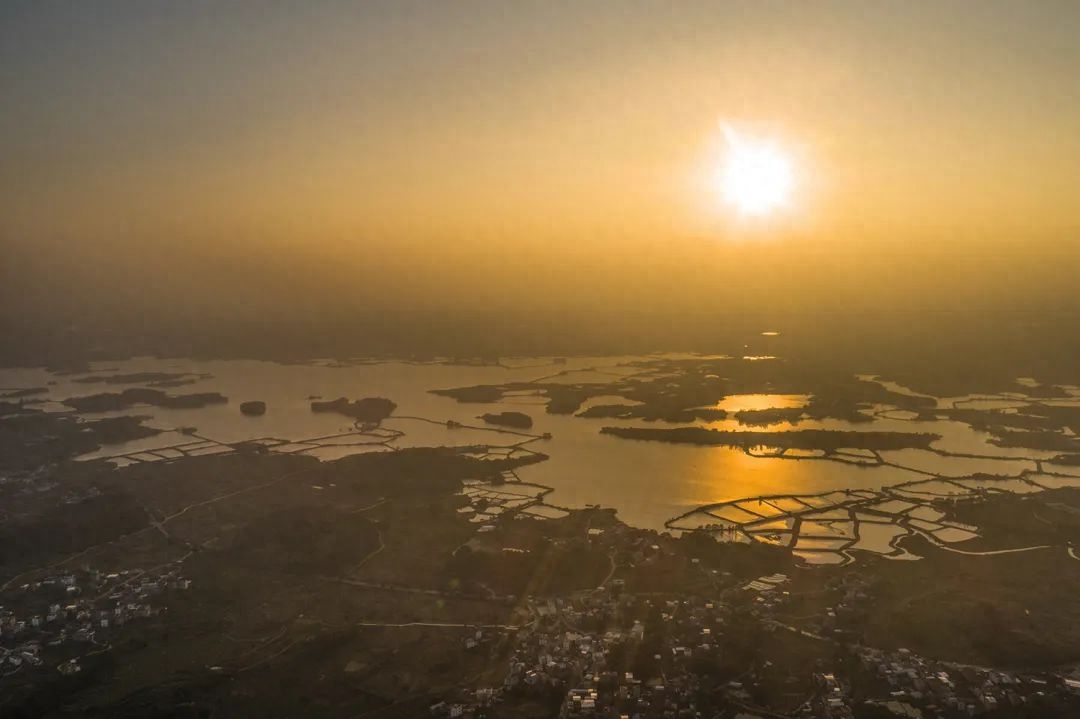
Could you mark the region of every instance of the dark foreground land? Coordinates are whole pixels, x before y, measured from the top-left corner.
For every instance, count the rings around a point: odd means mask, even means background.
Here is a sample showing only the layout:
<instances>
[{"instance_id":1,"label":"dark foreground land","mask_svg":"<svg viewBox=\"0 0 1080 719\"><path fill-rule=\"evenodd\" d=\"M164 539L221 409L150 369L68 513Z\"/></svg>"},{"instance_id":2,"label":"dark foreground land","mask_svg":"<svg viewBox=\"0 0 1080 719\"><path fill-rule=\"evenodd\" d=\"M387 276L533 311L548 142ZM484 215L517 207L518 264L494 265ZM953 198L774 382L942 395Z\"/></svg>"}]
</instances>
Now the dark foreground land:
<instances>
[{"instance_id":1,"label":"dark foreground land","mask_svg":"<svg viewBox=\"0 0 1080 719\"><path fill-rule=\"evenodd\" d=\"M359 455L332 462L249 450L117 469L102 462L74 463L70 457L104 443L150 434L136 417L85 422L25 410L0 419L0 717L171 717L614 716L889 716L918 707L924 716L1077 717L1080 703L1066 681L1080 657L1080 562L1065 548L1080 537L1080 491L1069 489L967 503L949 510L983 530L981 550L1046 544L1047 550L974 556L945 552L917 538L904 541L922 561L892 561L867 555L848 567L805 569L783 548L722 542L695 532L679 537L626 527L610 510L586 509L543 521L510 511L484 524L469 520L464 483L485 482L498 489L514 488L509 469L544 456L484 460L481 450L417 449Z\"/></svg>"}]
</instances>

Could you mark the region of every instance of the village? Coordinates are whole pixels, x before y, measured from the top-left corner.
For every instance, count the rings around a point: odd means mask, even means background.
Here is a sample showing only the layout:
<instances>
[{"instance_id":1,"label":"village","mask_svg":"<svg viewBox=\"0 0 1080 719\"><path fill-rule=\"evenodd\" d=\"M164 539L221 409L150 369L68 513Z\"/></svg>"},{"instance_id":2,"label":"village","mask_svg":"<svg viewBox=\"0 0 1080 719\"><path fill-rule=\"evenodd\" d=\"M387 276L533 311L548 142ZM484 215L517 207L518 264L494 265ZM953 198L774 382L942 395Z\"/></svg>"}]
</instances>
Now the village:
<instances>
[{"instance_id":1,"label":"village","mask_svg":"<svg viewBox=\"0 0 1080 719\"><path fill-rule=\"evenodd\" d=\"M116 572L104 572L89 568L46 575L32 582L20 585L7 593L9 605L0 607L0 679L31 671L55 671L67 675L81 672L81 658L107 651L116 634L128 624L150 619L168 610L165 601L169 592L189 590L192 582L180 575L178 568L167 566L156 571L121 570Z\"/></svg>"},{"instance_id":2,"label":"village","mask_svg":"<svg viewBox=\"0 0 1080 719\"><path fill-rule=\"evenodd\" d=\"M610 558L611 569L597 587L516 597L519 614L513 625L464 627L460 651L491 659L490 681L477 682L433 699L427 713L436 717L518 716L521 704L540 706L563 717L696 719L700 717L824 717L831 719L891 717L955 719L1028 708L1038 717L1041 708L1080 707L1080 679L1064 672L1015 672L934 660L902 647L868 647L860 630L860 619L873 607L876 576L873 562L828 575L796 566L755 576L698 560L683 544L693 541L633 530L595 511L580 526L581 535L550 539L550 544L569 554L586 551ZM8 586L0 613L0 680L78 674L91 656L107 652L127 630L167 613L169 595L192 587L176 562L144 570L58 569L38 573L33 580ZM676 592L643 581L633 572L674 565L684 563L693 588ZM473 543L479 552L488 545L524 558L528 551L506 544L513 535L486 522ZM505 498L467 485L470 500L498 507ZM808 587L806 577L822 577Z\"/></svg>"},{"instance_id":3,"label":"village","mask_svg":"<svg viewBox=\"0 0 1080 719\"><path fill-rule=\"evenodd\" d=\"M518 631L502 685L473 688L429 707L432 716L456 718L505 715L500 710L528 700L558 705L559 717L637 718L778 717L948 719L989 715L999 709L1029 707L1040 717L1039 708L1080 707L1080 679L1049 673L1020 673L932 660L904 648L889 650L866 647L853 640L848 625L866 599L866 581L856 575L830 584L835 603L820 616L796 626L786 622L789 576L777 572L742 584L711 600L706 597L638 596L625 592L619 579L602 589L564 597L527 599L533 621ZM801 698L782 708L774 704L777 669L784 661L767 651L747 655L743 637L758 634L766 647L770 636L787 635L827 647L797 674L778 678ZM495 638L490 630L478 630L463 640L467 649L478 651Z\"/></svg>"}]
</instances>

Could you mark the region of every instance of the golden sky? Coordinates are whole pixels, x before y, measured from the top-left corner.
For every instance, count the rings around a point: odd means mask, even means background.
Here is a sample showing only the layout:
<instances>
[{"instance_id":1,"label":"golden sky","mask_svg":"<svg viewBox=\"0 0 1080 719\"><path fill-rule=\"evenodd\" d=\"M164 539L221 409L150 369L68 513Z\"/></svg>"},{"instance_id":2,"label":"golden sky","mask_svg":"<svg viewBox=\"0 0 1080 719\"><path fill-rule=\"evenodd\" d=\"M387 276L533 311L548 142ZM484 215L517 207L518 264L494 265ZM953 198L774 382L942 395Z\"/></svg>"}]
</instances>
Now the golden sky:
<instances>
[{"instance_id":1,"label":"golden sky","mask_svg":"<svg viewBox=\"0 0 1080 719\"><path fill-rule=\"evenodd\" d=\"M395 2L354 3L12 3L0 10L0 70L5 100L0 119L0 228L4 242L55 242L73 249L99 246L182 253L193 247L261 252L283 246L336 258L393 260L418 253L468 257L601 254L625 247L639 253L691 252L704 243L792 242L841 254L866 243L917 248L937 243L1017 245L1073 242L1080 223L1080 6L1072 2L493 2ZM708 181L723 151L722 122L772 140L791 154L797 184L789 211L750 224L733 217Z\"/></svg>"}]
</instances>

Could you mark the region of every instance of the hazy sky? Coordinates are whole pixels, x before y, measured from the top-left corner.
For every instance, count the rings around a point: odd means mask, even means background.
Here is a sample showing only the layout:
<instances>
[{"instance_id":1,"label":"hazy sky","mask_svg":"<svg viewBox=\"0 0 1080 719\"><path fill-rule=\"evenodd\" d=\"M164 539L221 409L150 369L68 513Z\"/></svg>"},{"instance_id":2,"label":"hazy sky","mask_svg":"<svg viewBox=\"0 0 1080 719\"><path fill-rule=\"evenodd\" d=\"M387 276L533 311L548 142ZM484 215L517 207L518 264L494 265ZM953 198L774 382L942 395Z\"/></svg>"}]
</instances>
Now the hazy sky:
<instances>
[{"instance_id":1,"label":"hazy sky","mask_svg":"<svg viewBox=\"0 0 1080 719\"><path fill-rule=\"evenodd\" d=\"M549 235L696 234L731 231L706 181L719 149L721 119L776 138L797 154L797 211L779 221L786 230L879 236L914 230L1050 233L1080 226L1080 5L1074 2L514 2L33 2L4 3L0 44L4 110L0 117L0 193L5 230L14 234L128 232L261 235L361 243L379 237Z\"/></svg>"},{"instance_id":2,"label":"hazy sky","mask_svg":"<svg viewBox=\"0 0 1080 719\"><path fill-rule=\"evenodd\" d=\"M360 297L367 285L355 279L365 267L372 287L438 288L480 300L562 295L567 287L606 282L612 298L631 288L669 294L670 304L735 288L757 294L800 276L819 293L790 299L793 305L827 293L853 303L875 291L900 300L929 273L919 255L964 257L931 265L941 296L978 297L1025 276L1033 292L1051 295L1072 283L1080 215L1080 2L871 2L502 2L77 2L9 1L0 8L0 237L10 258L48 263L46 273L10 263L8 276L51 302L68 291L63 258L77 257L83 283L130 284L143 277L136 290L213 303L251 267L312 294L333 287L336 298ZM749 222L734 215L711 182L724 150L721 122L779 144L795 163L796 185L789 211Z\"/></svg>"}]
</instances>

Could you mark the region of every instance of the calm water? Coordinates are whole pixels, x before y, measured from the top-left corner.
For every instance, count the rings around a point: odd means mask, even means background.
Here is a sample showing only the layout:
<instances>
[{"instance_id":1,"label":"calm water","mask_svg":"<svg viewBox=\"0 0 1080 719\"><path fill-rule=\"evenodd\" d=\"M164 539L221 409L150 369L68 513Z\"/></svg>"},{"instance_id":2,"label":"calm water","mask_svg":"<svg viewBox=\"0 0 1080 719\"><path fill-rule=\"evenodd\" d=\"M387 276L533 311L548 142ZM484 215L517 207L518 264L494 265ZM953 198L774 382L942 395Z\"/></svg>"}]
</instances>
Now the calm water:
<instances>
[{"instance_id":1,"label":"calm water","mask_svg":"<svg viewBox=\"0 0 1080 719\"><path fill-rule=\"evenodd\" d=\"M311 413L309 398L384 396L398 403L397 414L383 425L406 432L396 447L512 443L518 438L492 431L460 429L399 417L405 415L475 424L478 414L508 410L526 411L534 418L534 433L550 432L553 437L529 446L550 455L549 461L521 470L521 479L555 487L549 502L572 507L596 504L617 508L620 517L632 525L662 529L664 521L700 505L765 494L805 494L840 489L870 489L926 477L908 469L751 457L736 449L630 441L599 434L602 425L677 426L629 420L591 419L544 414L542 401L526 391L495 405L464 404L428 393L430 389L531 380L567 371L553 381L607 383L632 371L619 365L639 357L582 357L555 366L549 359L519 360L512 367L389 363L352 366L325 364L290 365L253 361L202 361L139 359L97 364L93 369L99 373L166 372L206 373L212 376L188 385L164 389L170 393L221 392L230 403L185 411L146 406L88 417L136 414L149 415L148 425L162 429L195 426L201 435L225 442L266 437L299 440L353 430L345 416ZM1057 453L995 447L987 442L988 436L960 423L945 421L912 423L901 414L888 412L873 423L854 425L841 421L802 421L796 428L926 431L943 435L935 447L957 453L985 455L986 459L962 459L916 450L886 453L890 462L951 477L980 472L1013 476L1033 465L1022 457L1050 457ZM0 370L0 387L7 389L49 385L47 410L68 411L58 400L103 392L116 392L133 385L87 384L73 381L83 375L57 376L41 369ZM735 395L720 405L733 410L801 406L809 398L799 395ZM183 437L174 432L133 442L107 446L86 458L108 456L179 443ZM256 418L240 415L239 402L256 399L267 402L267 414ZM336 447L310 452L326 461L354 452L356 448ZM730 419L698 425L731 430L748 429ZM613 403L617 400L597 398L584 405ZM780 423L768 429L793 429L792 424Z\"/></svg>"}]
</instances>

